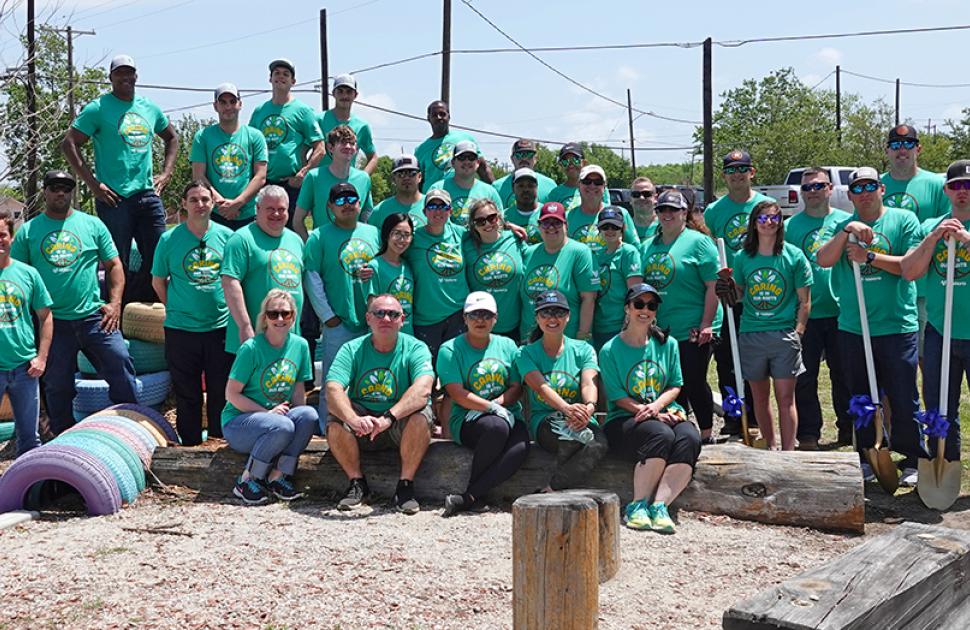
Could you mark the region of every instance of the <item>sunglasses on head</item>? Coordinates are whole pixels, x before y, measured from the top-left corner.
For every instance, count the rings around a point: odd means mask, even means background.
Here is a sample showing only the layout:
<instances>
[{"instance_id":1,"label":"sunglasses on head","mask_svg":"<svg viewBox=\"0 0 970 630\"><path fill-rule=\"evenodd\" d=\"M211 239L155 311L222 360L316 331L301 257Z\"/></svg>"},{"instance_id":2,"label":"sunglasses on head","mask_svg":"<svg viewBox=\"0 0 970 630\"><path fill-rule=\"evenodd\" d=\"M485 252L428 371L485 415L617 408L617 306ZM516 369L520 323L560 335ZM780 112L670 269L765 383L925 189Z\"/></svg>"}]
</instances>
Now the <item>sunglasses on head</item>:
<instances>
[{"instance_id":1,"label":"sunglasses on head","mask_svg":"<svg viewBox=\"0 0 970 630\"><path fill-rule=\"evenodd\" d=\"M804 192L815 191L819 191L827 188L831 186L831 184L827 182L816 182L808 184L801 184L800 188Z\"/></svg>"},{"instance_id":2,"label":"sunglasses on head","mask_svg":"<svg viewBox=\"0 0 970 630\"><path fill-rule=\"evenodd\" d=\"M359 197L355 195L343 195L334 199L333 202L336 206L340 206L351 205L355 204L359 201Z\"/></svg>"},{"instance_id":3,"label":"sunglasses on head","mask_svg":"<svg viewBox=\"0 0 970 630\"><path fill-rule=\"evenodd\" d=\"M606 183L603 179L595 178L597 179L587 177L586 179L581 180L581 184L588 186L602 186Z\"/></svg>"},{"instance_id":4,"label":"sunglasses on head","mask_svg":"<svg viewBox=\"0 0 970 630\"><path fill-rule=\"evenodd\" d=\"M759 214L756 219L759 224L780 224L782 218L780 214Z\"/></svg>"},{"instance_id":5,"label":"sunglasses on head","mask_svg":"<svg viewBox=\"0 0 970 630\"><path fill-rule=\"evenodd\" d=\"M887 147L891 150L898 150L904 148L910 150L914 149L919 143L915 140L895 140L887 143Z\"/></svg>"},{"instance_id":6,"label":"sunglasses on head","mask_svg":"<svg viewBox=\"0 0 970 630\"><path fill-rule=\"evenodd\" d=\"M272 320L281 320L285 321L291 319L293 316L293 310L266 310L265 313L267 319Z\"/></svg>"},{"instance_id":7,"label":"sunglasses on head","mask_svg":"<svg viewBox=\"0 0 970 630\"><path fill-rule=\"evenodd\" d=\"M544 318L555 318L560 319L565 317L569 314L569 310L561 307L551 307L537 311L537 316Z\"/></svg>"},{"instance_id":8,"label":"sunglasses on head","mask_svg":"<svg viewBox=\"0 0 970 630\"><path fill-rule=\"evenodd\" d=\"M878 190L881 185L877 182L868 182L864 184L854 184L849 187L850 192L854 194L860 194L864 192L870 193Z\"/></svg>"},{"instance_id":9,"label":"sunglasses on head","mask_svg":"<svg viewBox=\"0 0 970 630\"><path fill-rule=\"evenodd\" d=\"M430 203L425 206L425 210L430 211L450 211L451 205L444 203Z\"/></svg>"},{"instance_id":10,"label":"sunglasses on head","mask_svg":"<svg viewBox=\"0 0 970 630\"><path fill-rule=\"evenodd\" d=\"M378 309L376 310L370 311L370 314L379 320L387 318L391 321L395 321L404 315L401 311L390 309Z\"/></svg>"},{"instance_id":11,"label":"sunglasses on head","mask_svg":"<svg viewBox=\"0 0 970 630\"><path fill-rule=\"evenodd\" d=\"M945 184L947 188L954 191L965 190L970 190L970 180L958 180Z\"/></svg>"},{"instance_id":12,"label":"sunglasses on head","mask_svg":"<svg viewBox=\"0 0 970 630\"><path fill-rule=\"evenodd\" d=\"M648 199L654 197L654 191L646 190L642 191L631 191L631 198L637 199L641 198Z\"/></svg>"},{"instance_id":13,"label":"sunglasses on head","mask_svg":"<svg viewBox=\"0 0 970 630\"><path fill-rule=\"evenodd\" d=\"M736 173L747 173L751 171L753 167L745 165L739 166L728 166L723 169L723 173L728 175Z\"/></svg>"},{"instance_id":14,"label":"sunglasses on head","mask_svg":"<svg viewBox=\"0 0 970 630\"><path fill-rule=\"evenodd\" d=\"M499 213L494 213L484 217L477 217L473 219L474 225L478 227L482 227L488 224L494 224L498 221Z\"/></svg>"},{"instance_id":15,"label":"sunglasses on head","mask_svg":"<svg viewBox=\"0 0 970 630\"><path fill-rule=\"evenodd\" d=\"M458 161L473 161L478 159L478 155L471 153L464 153L454 157L454 159Z\"/></svg>"},{"instance_id":16,"label":"sunglasses on head","mask_svg":"<svg viewBox=\"0 0 970 630\"><path fill-rule=\"evenodd\" d=\"M465 315L468 319L480 321L489 320L495 317L496 315L490 311L482 309L476 310L466 313Z\"/></svg>"},{"instance_id":17,"label":"sunglasses on head","mask_svg":"<svg viewBox=\"0 0 970 630\"><path fill-rule=\"evenodd\" d=\"M656 312L659 306L659 302L655 300L644 300L637 298L627 304L631 305L635 310L642 310L645 308L653 312Z\"/></svg>"},{"instance_id":18,"label":"sunglasses on head","mask_svg":"<svg viewBox=\"0 0 970 630\"><path fill-rule=\"evenodd\" d=\"M575 156L569 157L563 157L559 159L559 164L564 167L569 166L580 166L582 162L582 158Z\"/></svg>"},{"instance_id":19,"label":"sunglasses on head","mask_svg":"<svg viewBox=\"0 0 970 630\"><path fill-rule=\"evenodd\" d=\"M529 159L535 156L537 152L529 151L517 151L512 154L513 159Z\"/></svg>"}]
</instances>

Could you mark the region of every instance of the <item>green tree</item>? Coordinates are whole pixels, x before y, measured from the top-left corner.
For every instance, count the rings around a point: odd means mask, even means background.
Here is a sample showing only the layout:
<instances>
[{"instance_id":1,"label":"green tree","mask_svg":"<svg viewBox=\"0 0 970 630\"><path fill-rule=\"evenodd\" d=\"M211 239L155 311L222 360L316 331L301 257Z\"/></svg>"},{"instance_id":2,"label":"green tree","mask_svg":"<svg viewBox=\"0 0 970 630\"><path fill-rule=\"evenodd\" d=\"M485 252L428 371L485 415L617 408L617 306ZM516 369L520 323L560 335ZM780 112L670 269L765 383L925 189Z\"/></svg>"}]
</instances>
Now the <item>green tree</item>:
<instances>
[{"instance_id":1,"label":"green tree","mask_svg":"<svg viewBox=\"0 0 970 630\"><path fill-rule=\"evenodd\" d=\"M645 176L651 179L655 184L684 185L694 183L695 178L699 179L702 174L703 166L701 160L696 160L696 164L694 164L695 171L692 176L692 162L680 163L656 164L644 166L637 167L637 176Z\"/></svg>"},{"instance_id":2,"label":"green tree","mask_svg":"<svg viewBox=\"0 0 970 630\"><path fill-rule=\"evenodd\" d=\"M373 201L375 205L393 194L393 190L391 180L391 171L393 166L393 162L391 158L387 156L380 156L375 169L371 176L371 190Z\"/></svg>"},{"instance_id":3,"label":"green tree","mask_svg":"<svg viewBox=\"0 0 970 630\"><path fill-rule=\"evenodd\" d=\"M953 159L965 159L970 157L970 108L964 108L961 113L963 117L958 121L951 120L947 120L946 125L950 131L946 134L951 143L951 150Z\"/></svg>"},{"instance_id":4,"label":"green tree","mask_svg":"<svg viewBox=\"0 0 970 630\"><path fill-rule=\"evenodd\" d=\"M179 149L173 176L160 196L169 217L180 212L182 191L192 178L190 155L192 143L197 131L216 122L213 118L200 119L188 114L178 118L169 119L179 140ZM164 158L164 145L159 137L155 135L153 147L153 169L156 174L161 172Z\"/></svg>"}]
</instances>

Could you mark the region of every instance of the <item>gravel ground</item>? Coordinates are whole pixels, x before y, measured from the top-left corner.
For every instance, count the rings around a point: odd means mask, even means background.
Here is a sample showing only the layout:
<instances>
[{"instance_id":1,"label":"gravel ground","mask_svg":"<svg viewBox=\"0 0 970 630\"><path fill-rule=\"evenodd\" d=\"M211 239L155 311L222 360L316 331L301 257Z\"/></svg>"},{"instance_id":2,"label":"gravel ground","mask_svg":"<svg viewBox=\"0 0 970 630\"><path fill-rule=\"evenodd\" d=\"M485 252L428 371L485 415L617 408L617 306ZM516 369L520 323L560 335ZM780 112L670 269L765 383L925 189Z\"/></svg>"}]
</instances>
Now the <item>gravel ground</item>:
<instances>
[{"instance_id":1,"label":"gravel ground","mask_svg":"<svg viewBox=\"0 0 970 630\"><path fill-rule=\"evenodd\" d=\"M299 501L291 506L279 503L254 508L199 498L187 493L147 492L117 515L98 518L56 515L0 532L4 568L0 573L0 628L498 628L511 627L511 513L501 511L443 519L429 506L411 518L379 506L350 515L335 510L332 502ZM735 602L845 552L864 538L740 522L726 517L681 512L676 536L622 530L620 573L600 589L600 625L604 628L718 628L722 612Z\"/></svg>"}]
</instances>

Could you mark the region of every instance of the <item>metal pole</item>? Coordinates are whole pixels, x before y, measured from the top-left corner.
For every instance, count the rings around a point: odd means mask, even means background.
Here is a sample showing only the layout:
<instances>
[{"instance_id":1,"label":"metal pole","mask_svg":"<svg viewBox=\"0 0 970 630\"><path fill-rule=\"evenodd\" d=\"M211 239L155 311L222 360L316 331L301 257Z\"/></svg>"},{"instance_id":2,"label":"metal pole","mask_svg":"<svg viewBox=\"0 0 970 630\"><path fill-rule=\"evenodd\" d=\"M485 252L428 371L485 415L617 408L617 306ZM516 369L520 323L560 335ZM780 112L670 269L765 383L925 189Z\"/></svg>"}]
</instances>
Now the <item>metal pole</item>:
<instances>
[{"instance_id":1,"label":"metal pole","mask_svg":"<svg viewBox=\"0 0 970 630\"><path fill-rule=\"evenodd\" d=\"M451 0L443 0L443 20L442 43L441 87L441 100L449 104L450 96L451 52Z\"/></svg>"},{"instance_id":2,"label":"metal pole","mask_svg":"<svg viewBox=\"0 0 970 630\"><path fill-rule=\"evenodd\" d=\"M628 87L627 91L628 109L629 139L630 137L630 156L632 168L632 178L636 179L637 175L637 171L634 140L633 115L631 90Z\"/></svg>"},{"instance_id":3,"label":"metal pole","mask_svg":"<svg viewBox=\"0 0 970 630\"><path fill-rule=\"evenodd\" d=\"M713 155L712 102L712 40L709 36L703 43L703 145L704 167L703 172L704 200L705 204L712 203L714 191Z\"/></svg>"},{"instance_id":4,"label":"metal pole","mask_svg":"<svg viewBox=\"0 0 970 630\"><path fill-rule=\"evenodd\" d=\"M27 164L28 175L25 194L28 216L32 215L37 195L37 181L38 137L36 113L36 66L35 62L36 54L35 29L35 0L27 0L27 99L28 129Z\"/></svg>"},{"instance_id":5,"label":"metal pole","mask_svg":"<svg viewBox=\"0 0 970 630\"><path fill-rule=\"evenodd\" d=\"M327 32L327 20L326 9L320 9L319 16L319 38L320 46L321 80L322 84L321 93L321 108L323 112L329 110L329 91L328 51Z\"/></svg>"},{"instance_id":6,"label":"metal pole","mask_svg":"<svg viewBox=\"0 0 970 630\"><path fill-rule=\"evenodd\" d=\"M840 76L841 72L840 65L837 65L835 74L836 76L836 120L837 142L841 148L842 142L841 108L841 91Z\"/></svg>"},{"instance_id":7,"label":"metal pole","mask_svg":"<svg viewBox=\"0 0 970 630\"><path fill-rule=\"evenodd\" d=\"M67 45L68 82L68 105L72 121L76 115L75 102L75 93L74 95L75 84L73 54L73 31L71 26L66 27Z\"/></svg>"},{"instance_id":8,"label":"metal pole","mask_svg":"<svg viewBox=\"0 0 970 630\"><path fill-rule=\"evenodd\" d=\"M897 78L895 84L895 123L897 127L900 123L900 79Z\"/></svg>"}]
</instances>

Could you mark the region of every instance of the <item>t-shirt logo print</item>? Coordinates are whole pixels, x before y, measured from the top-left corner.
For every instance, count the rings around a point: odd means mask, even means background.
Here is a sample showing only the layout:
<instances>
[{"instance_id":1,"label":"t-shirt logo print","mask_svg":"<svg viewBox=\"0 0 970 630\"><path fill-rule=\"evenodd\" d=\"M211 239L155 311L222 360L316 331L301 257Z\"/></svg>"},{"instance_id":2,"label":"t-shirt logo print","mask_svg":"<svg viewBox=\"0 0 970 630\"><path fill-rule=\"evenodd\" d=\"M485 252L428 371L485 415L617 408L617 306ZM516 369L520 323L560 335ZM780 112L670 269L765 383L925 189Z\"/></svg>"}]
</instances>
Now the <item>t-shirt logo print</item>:
<instances>
[{"instance_id":1,"label":"t-shirt logo print","mask_svg":"<svg viewBox=\"0 0 970 630\"><path fill-rule=\"evenodd\" d=\"M739 213L730 218L725 227L725 239L728 247L736 251L741 249L746 234L749 215L745 213Z\"/></svg>"},{"instance_id":2,"label":"t-shirt logo print","mask_svg":"<svg viewBox=\"0 0 970 630\"><path fill-rule=\"evenodd\" d=\"M351 238L344 242L340 247L338 256L342 269L349 275L354 275L373 258L374 252L370 244L363 240L358 238Z\"/></svg>"},{"instance_id":3,"label":"t-shirt logo print","mask_svg":"<svg viewBox=\"0 0 970 630\"><path fill-rule=\"evenodd\" d=\"M227 143L218 147L213 151L212 162L215 169L221 178L229 180L235 179L242 175L247 164L248 160L242 148L238 145L234 143Z\"/></svg>"},{"instance_id":4,"label":"t-shirt logo print","mask_svg":"<svg viewBox=\"0 0 970 630\"><path fill-rule=\"evenodd\" d=\"M19 286L12 282L5 280L0 280L0 322L5 323L13 322L20 318L25 300L25 293Z\"/></svg>"},{"instance_id":5,"label":"t-shirt logo print","mask_svg":"<svg viewBox=\"0 0 970 630\"><path fill-rule=\"evenodd\" d=\"M467 196L463 197L457 197L452 200L451 220L456 223L463 226L467 225L468 221L468 204L469 200Z\"/></svg>"},{"instance_id":6,"label":"t-shirt logo print","mask_svg":"<svg viewBox=\"0 0 970 630\"><path fill-rule=\"evenodd\" d=\"M284 358L280 358L274 361L265 368L260 379L262 393L267 400L278 403L288 399L296 381L297 373L297 367L294 362Z\"/></svg>"},{"instance_id":7,"label":"t-shirt logo print","mask_svg":"<svg viewBox=\"0 0 970 630\"><path fill-rule=\"evenodd\" d=\"M288 128L285 119L279 114L269 116L264 119L260 128L266 141L268 150L274 150L285 141L288 132Z\"/></svg>"},{"instance_id":8,"label":"t-shirt logo print","mask_svg":"<svg viewBox=\"0 0 970 630\"><path fill-rule=\"evenodd\" d=\"M41 246L42 255L49 264L55 267L67 267L73 264L81 254L82 248L80 237L64 229L47 234L42 241Z\"/></svg>"},{"instance_id":9,"label":"t-shirt logo print","mask_svg":"<svg viewBox=\"0 0 970 630\"><path fill-rule=\"evenodd\" d=\"M601 297L608 293L611 285L610 263L606 263L599 266L599 285L598 296Z\"/></svg>"},{"instance_id":10,"label":"t-shirt logo print","mask_svg":"<svg viewBox=\"0 0 970 630\"><path fill-rule=\"evenodd\" d=\"M210 247L193 247L186 254L182 262L183 271L192 284L201 285L208 285L219 281L222 261L220 254Z\"/></svg>"},{"instance_id":11,"label":"t-shirt logo print","mask_svg":"<svg viewBox=\"0 0 970 630\"><path fill-rule=\"evenodd\" d=\"M784 297L786 289L785 281L781 274L772 268L762 268L756 270L749 275L746 281L748 296L755 309L763 311L768 311L776 308Z\"/></svg>"},{"instance_id":12,"label":"t-shirt logo print","mask_svg":"<svg viewBox=\"0 0 970 630\"><path fill-rule=\"evenodd\" d=\"M134 148L144 148L150 144L153 136L151 127L145 119L140 115L134 112L127 112L119 119L118 132L124 143Z\"/></svg>"},{"instance_id":13,"label":"t-shirt logo print","mask_svg":"<svg viewBox=\"0 0 970 630\"><path fill-rule=\"evenodd\" d=\"M386 368L380 367L366 371L358 382L358 393L359 399L367 402L382 403L394 401L396 393L396 380L393 373Z\"/></svg>"},{"instance_id":14,"label":"t-shirt logo print","mask_svg":"<svg viewBox=\"0 0 970 630\"><path fill-rule=\"evenodd\" d=\"M483 398L490 400L505 392L507 386L508 372L507 366L497 359L486 357L474 364L469 371L467 378L470 390Z\"/></svg>"},{"instance_id":15,"label":"t-shirt logo print","mask_svg":"<svg viewBox=\"0 0 970 630\"><path fill-rule=\"evenodd\" d=\"M589 224L579 228L572 233L572 238L588 246L596 258L606 247L606 243L595 224Z\"/></svg>"},{"instance_id":16,"label":"t-shirt logo print","mask_svg":"<svg viewBox=\"0 0 970 630\"><path fill-rule=\"evenodd\" d=\"M436 274L447 277L456 275L461 271L462 265L462 255L459 243L454 243L436 242L428 249L427 256L428 262L431 268Z\"/></svg>"},{"instance_id":17,"label":"t-shirt logo print","mask_svg":"<svg viewBox=\"0 0 970 630\"><path fill-rule=\"evenodd\" d=\"M432 161L439 170L448 170L453 157L454 145L448 142L442 142L434 152L432 157Z\"/></svg>"},{"instance_id":18,"label":"t-shirt logo print","mask_svg":"<svg viewBox=\"0 0 970 630\"><path fill-rule=\"evenodd\" d=\"M915 197L904 191L890 194L885 196L883 202L885 206L895 208L903 209L918 213L919 211L919 204Z\"/></svg>"},{"instance_id":19,"label":"t-shirt logo print","mask_svg":"<svg viewBox=\"0 0 970 630\"><path fill-rule=\"evenodd\" d=\"M482 284L494 288L502 287L509 283L515 272L514 260L506 252L497 251L486 253L479 257L475 264L474 271L476 276Z\"/></svg>"},{"instance_id":20,"label":"t-shirt logo print","mask_svg":"<svg viewBox=\"0 0 970 630\"><path fill-rule=\"evenodd\" d=\"M299 287L301 283L302 265L300 258L287 250L283 249L276 249L271 252L269 259L269 267L272 280L281 287L288 289L293 289Z\"/></svg>"},{"instance_id":21,"label":"t-shirt logo print","mask_svg":"<svg viewBox=\"0 0 970 630\"><path fill-rule=\"evenodd\" d=\"M822 238L825 231L821 228L816 228L807 233L803 239L802 244L802 249L811 263L817 266L816 260L818 251L824 243L826 239Z\"/></svg>"},{"instance_id":22,"label":"t-shirt logo print","mask_svg":"<svg viewBox=\"0 0 970 630\"><path fill-rule=\"evenodd\" d=\"M664 389L665 377L663 370L656 362L649 360L643 360L634 365L627 374L625 390L639 403L645 403L654 401Z\"/></svg>"},{"instance_id":23,"label":"t-shirt logo print","mask_svg":"<svg viewBox=\"0 0 970 630\"><path fill-rule=\"evenodd\" d=\"M970 249L964 244L957 242L954 254L954 278L956 279L965 277L970 271ZM934 272L944 279L946 278L947 252L947 245L945 239L940 239L937 244L932 260Z\"/></svg>"},{"instance_id":24,"label":"t-shirt logo print","mask_svg":"<svg viewBox=\"0 0 970 630\"><path fill-rule=\"evenodd\" d=\"M406 317L411 318L413 299L413 284L411 280L402 275L395 277L391 282L387 288L386 292L394 296L401 304Z\"/></svg>"},{"instance_id":25,"label":"t-shirt logo print","mask_svg":"<svg viewBox=\"0 0 970 630\"><path fill-rule=\"evenodd\" d=\"M658 289L666 288L673 280L675 273L675 262L668 252L652 252L646 259L644 266L644 281Z\"/></svg>"},{"instance_id":26,"label":"t-shirt logo print","mask_svg":"<svg viewBox=\"0 0 970 630\"><path fill-rule=\"evenodd\" d=\"M564 401L570 404L577 402L579 399L579 380L573 375L562 371L554 370L544 374L548 384ZM541 396L537 396L539 400L545 402Z\"/></svg>"},{"instance_id":27,"label":"t-shirt logo print","mask_svg":"<svg viewBox=\"0 0 970 630\"><path fill-rule=\"evenodd\" d=\"M537 266L528 273L525 280L525 289L527 293L533 301L542 293L546 291L558 288L559 282L559 272L553 265L549 264Z\"/></svg>"}]
</instances>

